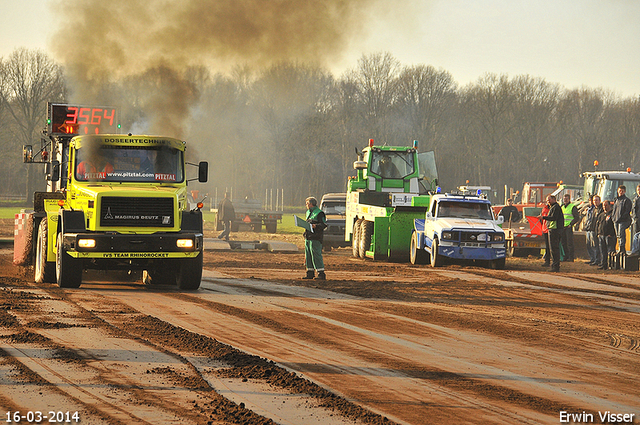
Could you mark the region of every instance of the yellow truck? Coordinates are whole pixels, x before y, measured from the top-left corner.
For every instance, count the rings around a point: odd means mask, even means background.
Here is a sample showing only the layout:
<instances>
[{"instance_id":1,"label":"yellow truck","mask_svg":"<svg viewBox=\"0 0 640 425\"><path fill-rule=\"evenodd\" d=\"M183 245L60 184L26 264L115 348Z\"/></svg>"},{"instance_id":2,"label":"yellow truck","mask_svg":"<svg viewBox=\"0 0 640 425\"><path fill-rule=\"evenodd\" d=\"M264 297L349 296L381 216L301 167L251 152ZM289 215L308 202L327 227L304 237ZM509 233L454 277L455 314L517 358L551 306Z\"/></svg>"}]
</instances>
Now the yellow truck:
<instances>
[{"instance_id":1,"label":"yellow truck","mask_svg":"<svg viewBox=\"0 0 640 425\"><path fill-rule=\"evenodd\" d=\"M24 210L16 216L14 264L34 267L34 278L37 283L56 282L60 287L73 288L81 286L84 269L121 270L139 273L145 284L173 284L184 290L194 290L200 287L203 259L203 221L200 204L191 210L187 199L186 142L168 137L126 135L101 132L117 130L114 123L115 111L104 107L88 107L80 105L50 104L47 134L38 153L30 146L23 147L24 163L44 163L48 191L34 193L34 210ZM198 177L190 180L207 181L208 163L191 164L198 167ZM88 119L78 123L83 115Z\"/></svg>"}]
</instances>

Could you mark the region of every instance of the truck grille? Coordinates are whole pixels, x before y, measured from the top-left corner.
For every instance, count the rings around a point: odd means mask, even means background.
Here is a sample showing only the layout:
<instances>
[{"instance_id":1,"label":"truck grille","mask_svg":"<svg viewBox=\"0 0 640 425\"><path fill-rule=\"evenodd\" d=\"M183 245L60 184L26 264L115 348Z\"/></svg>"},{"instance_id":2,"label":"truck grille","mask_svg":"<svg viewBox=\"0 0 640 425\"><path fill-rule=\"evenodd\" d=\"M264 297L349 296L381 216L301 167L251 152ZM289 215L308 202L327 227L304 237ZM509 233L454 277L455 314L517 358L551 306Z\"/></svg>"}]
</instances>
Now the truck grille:
<instances>
[{"instance_id":1,"label":"truck grille","mask_svg":"<svg viewBox=\"0 0 640 425\"><path fill-rule=\"evenodd\" d=\"M100 211L100 226L127 227L172 227L174 223L174 198L124 197L102 197Z\"/></svg>"}]
</instances>

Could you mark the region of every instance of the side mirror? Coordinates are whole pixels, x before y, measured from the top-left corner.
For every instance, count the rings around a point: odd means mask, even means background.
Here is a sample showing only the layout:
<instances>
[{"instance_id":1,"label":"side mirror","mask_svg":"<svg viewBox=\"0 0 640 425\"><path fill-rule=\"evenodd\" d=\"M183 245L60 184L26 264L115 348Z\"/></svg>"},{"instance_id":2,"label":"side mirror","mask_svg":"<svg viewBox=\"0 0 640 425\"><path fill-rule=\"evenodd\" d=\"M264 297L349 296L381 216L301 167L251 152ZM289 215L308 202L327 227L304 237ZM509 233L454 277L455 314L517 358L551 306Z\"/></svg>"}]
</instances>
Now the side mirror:
<instances>
[{"instance_id":1,"label":"side mirror","mask_svg":"<svg viewBox=\"0 0 640 425\"><path fill-rule=\"evenodd\" d=\"M427 211L426 214L426 219L432 219L433 217L433 215L431 211Z\"/></svg>"},{"instance_id":2,"label":"side mirror","mask_svg":"<svg viewBox=\"0 0 640 425\"><path fill-rule=\"evenodd\" d=\"M200 161L198 165L198 181L202 183L204 183L208 181L208 162L204 161Z\"/></svg>"},{"instance_id":3,"label":"side mirror","mask_svg":"<svg viewBox=\"0 0 640 425\"><path fill-rule=\"evenodd\" d=\"M504 216L500 215L497 218L497 223L499 224L503 224L504 222Z\"/></svg>"},{"instance_id":4,"label":"side mirror","mask_svg":"<svg viewBox=\"0 0 640 425\"><path fill-rule=\"evenodd\" d=\"M32 145L23 145L23 162L26 163L32 163L33 161L33 150Z\"/></svg>"}]
</instances>

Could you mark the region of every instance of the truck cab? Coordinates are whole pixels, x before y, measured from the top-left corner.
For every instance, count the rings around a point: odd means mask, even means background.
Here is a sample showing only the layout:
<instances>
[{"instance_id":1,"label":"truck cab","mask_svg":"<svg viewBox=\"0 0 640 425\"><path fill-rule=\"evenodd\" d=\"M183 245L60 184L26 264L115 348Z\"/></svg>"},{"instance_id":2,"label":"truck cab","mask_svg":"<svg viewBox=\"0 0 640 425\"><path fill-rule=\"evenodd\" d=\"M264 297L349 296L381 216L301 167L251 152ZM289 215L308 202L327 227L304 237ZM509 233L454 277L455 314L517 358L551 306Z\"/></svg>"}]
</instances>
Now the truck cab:
<instances>
[{"instance_id":1,"label":"truck cab","mask_svg":"<svg viewBox=\"0 0 640 425\"><path fill-rule=\"evenodd\" d=\"M448 259L452 260L477 261L492 265L496 268L503 269L505 265L506 252L505 241L505 233L499 226L502 222L502 216L495 220L491 208L490 201L482 197L453 194L437 194L432 197L429 208L424 218L414 219L414 229L411 239L411 263L416 264L423 264L430 262L433 267L439 267Z\"/></svg>"},{"instance_id":2,"label":"truck cab","mask_svg":"<svg viewBox=\"0 0 640 425\"><path fill-rule=\"evenodd\" d=\"M15 234L14 265L34 265L36 283L57 282L60 287L80 287L84 269L139 271L145 284L172 284L187 290L197 289L201 282L203 255L203 222L200 203L190 210L187 194L186 142L168 137L113 134L101 134L99 126L89 129L74 122L81 116L87 117L86 123L101 122L97 118L91 121L87 118L101 113L112 121L116 112L105 113L105 109L65 105L51 105L48 154L44 146L40 151L41 161L36 160L31 146L24 146L24 163L45 163L47 172L47 192L35 192L33 210L21 212L22 231ZM190 179L207 182L208 164L202 161L198 166L198 177Z\"/></svg>"}]
</instances>

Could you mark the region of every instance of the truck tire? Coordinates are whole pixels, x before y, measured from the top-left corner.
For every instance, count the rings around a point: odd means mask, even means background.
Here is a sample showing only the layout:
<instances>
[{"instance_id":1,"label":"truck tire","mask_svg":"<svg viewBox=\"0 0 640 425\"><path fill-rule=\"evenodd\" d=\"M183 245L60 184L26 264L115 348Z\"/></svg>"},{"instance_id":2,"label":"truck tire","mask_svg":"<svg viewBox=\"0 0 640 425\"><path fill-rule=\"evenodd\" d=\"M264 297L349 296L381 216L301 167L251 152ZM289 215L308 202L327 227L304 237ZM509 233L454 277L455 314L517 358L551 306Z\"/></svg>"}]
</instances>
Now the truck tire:
<instances>
[{"instance_id":1,"label":"truck tire","mask_svg":"<svg viewBox=\"0 0 640 425\"><path fill-rule=\"evenodd\" d=\"M411 239L410 260L411 264L418 265L427 264L429 261L429 254L425 250L420 248L418 242L418 237L417 232L413 231Z\"/></svg>"},{"instance_id":2,"label":"truck tire","mask_svg":"<svg viewBox=\"0 0 640 425\"><path fill-rule=\"evenodd\" d=\"M492 265L494 269L499 270L505 270L506 260L505 258L499 258L501 259L497 259L493 260Z\"/></svg>"},{"instance_id":3,"label":"truck tire","mask_svg":"<svg viewBox=\"0 0 640 425\"><path fill-rule=\"evenodd\" d=\"M46 262L47 252L47 238L48 226L46 217L42 219L38 228L36 249L35 258L35 283L56 283L56 262Z\"/></svg>"},{"instance_id":4,"label":"truck tire","mask_svg":"<svg viewBox=\"0 0 640 425\"><path fill-rule=\"evenodd\" d=\"M432 267L441 267L443 264L443 258L442 256L438 254L438 247L439 243L437 238L434 238L430 258Z\"/></svg>"},{"instance_id":5,"label":"truck tire","mask_svg":"<svg viewBox=\"0 0 640 425\"><path fill-rule=\"evenodd\" d=\"M363 218L361 225L360 231L359 252L359 257L363 259L366 258L366 251L370 248L373 231L374 225L373 221L364 220Z\"/></svg>"},{"instance_id":6,"label":"truck tire","mask_svg":"<svg viewBox=\"0 0 640 425\"><path fill-rule=\"evenodd\" d=\"M62 233L58 233L57 240L56 271L56 277L58 286L62 288L76 288L80 287L82 279L82 265L81 260L76 259L67 254L66 250L64 249L63 242Z\"/></svg>"},{"instance_id":7,"label":"truck tire","mask_svg":"<svg viewBox=\"0 0 640 425\"><path fill-rule=\"evenodd\" d=\"M359 256L360 234L361 224L363 220L361 219L357 219L359 220L356 220L353 226L352 237L352 256L358 258Z\"/></svg>"},{"instance_id":8,"label":"truck tire","mask_svg":"<svg viewBox=\"0 0 640 425\"><path fill-rule=\"evenodd\" d=\"M185 259L181 260L178 271L176 274L176 279L179 289L184 290L197 290L201 283L203 263L203 255L201 252L198 257Z\"/></svg>"},{"instance_id":9,"label":"truck tire","mask_svg":"<svg viewBox=\"0 0 640 425\"><path fill-rule=\"evenodd\" d=\"M276 221L270 222L272 221L269 221L265 222L265 228L267 233L276 233L277 229L277 223Z\"/></svg>"}]
</instances>

